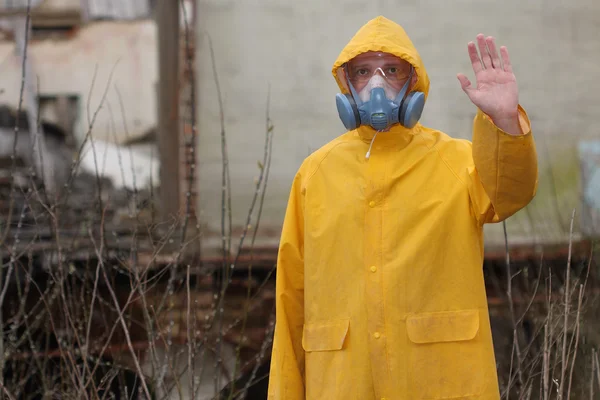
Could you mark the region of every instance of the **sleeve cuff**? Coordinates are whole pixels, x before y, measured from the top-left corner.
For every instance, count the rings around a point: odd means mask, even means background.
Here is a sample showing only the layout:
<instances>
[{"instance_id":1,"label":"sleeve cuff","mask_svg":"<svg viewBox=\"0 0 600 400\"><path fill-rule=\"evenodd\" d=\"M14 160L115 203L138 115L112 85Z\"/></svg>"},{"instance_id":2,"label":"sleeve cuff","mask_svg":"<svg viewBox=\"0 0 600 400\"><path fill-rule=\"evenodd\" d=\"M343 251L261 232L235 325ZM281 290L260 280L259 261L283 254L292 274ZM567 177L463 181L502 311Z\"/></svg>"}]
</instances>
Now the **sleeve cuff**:
<instances>
[{"instance_id":1,"label":"sleeve cuff","mask_svg":"<svg viewBox=\"0 0 600 400\"><path fill-rule=\"evenodd\" d=\"M485 119L495 126L498 131L503 133L509 136L520 136L529 135L531 132L531 124L528 116L526 112L523 107L519 103L518 108L518 114L519 122L521 130L521 135L516 135L508 133L496 126L491 118L480 110Z\"/></svg>"}]
</instances>

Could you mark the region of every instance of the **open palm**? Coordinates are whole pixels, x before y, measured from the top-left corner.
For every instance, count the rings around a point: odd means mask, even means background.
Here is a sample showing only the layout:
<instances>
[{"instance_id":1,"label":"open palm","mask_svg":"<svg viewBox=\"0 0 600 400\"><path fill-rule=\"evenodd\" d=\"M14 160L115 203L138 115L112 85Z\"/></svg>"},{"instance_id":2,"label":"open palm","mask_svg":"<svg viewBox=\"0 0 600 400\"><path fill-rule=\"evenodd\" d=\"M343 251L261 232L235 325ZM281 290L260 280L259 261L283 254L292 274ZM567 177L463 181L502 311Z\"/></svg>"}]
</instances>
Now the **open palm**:
<instances>
[{"instance_id":1,"label":"open palm","mask_svg":"<svg viewBox=\"0 0 600 400\"><path fill-rule=\"evenodd\" d=\"M500 49L500 58L496 48L495 39L489 35L486 39L483 34L478 34L477 43L481 57L478 54L476 46L473 42L469 42L468 51L476 79L476 87L473 87L468 78L463 74L456 75L462 88L475 106L495 120L503 120L514 118L518 112L518 89L516 79L513 73L507 49L503 45Z\"/></svg>"}]
</instances>

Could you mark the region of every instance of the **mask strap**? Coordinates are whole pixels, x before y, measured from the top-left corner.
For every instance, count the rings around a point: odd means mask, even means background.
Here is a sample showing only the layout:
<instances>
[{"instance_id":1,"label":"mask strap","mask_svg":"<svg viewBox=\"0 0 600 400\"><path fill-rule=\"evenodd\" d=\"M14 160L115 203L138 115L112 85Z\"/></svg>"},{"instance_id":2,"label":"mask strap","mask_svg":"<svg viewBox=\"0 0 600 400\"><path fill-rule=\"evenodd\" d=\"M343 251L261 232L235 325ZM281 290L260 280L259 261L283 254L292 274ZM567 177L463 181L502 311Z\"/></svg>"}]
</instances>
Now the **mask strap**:
<instances>
[{"instance_id":1,"label":"mask strap","mask_svg":"<svg viewBox=\"0 0 600 400\"><path fill-rule=\"evenodd\" d=\"M413 71L414 71L413 67L411 65L409 76L402 89L396 98L395 101L397 104L401 102L405 95L412 80Z\"/></svg>"}]
</instances>

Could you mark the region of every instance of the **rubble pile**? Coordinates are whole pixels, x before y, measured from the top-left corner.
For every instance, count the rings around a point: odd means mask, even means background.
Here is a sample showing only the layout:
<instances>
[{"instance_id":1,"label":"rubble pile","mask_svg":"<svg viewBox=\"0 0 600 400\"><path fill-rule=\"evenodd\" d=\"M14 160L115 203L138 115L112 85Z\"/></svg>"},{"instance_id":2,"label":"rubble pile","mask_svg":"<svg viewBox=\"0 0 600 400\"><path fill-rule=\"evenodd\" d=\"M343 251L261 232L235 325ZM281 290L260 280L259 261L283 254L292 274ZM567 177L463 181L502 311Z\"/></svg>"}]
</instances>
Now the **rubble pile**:
<instances>
[{"instance_id":1,"label":"rubble pile","mask_svg":"<svg viewBox=\"0 0 600 400\"><path fill-rule=\"evenodd\" d=\"M98 182L95 177L87 175L79 175L74 178L70 186L61 193L58 199L44 190L43 185L37 177L32 175L31 169L26 167L0 168L0 224L4 246L17 253L28 251L40 252L49 251L60 246L62 251L71 251L77 253L94 252L94 240L104 239L104 247L112 251L126 251L131 249L133 244L132 237L135 233L137 250L152 251L152 245L147 229L136 228L136 223L147 224L152 222L144 219L145 215L132 209L131 194L124 191L115 191L105 181L102 190L98 190ZM130 218L133 214L138 218Z\"/></svg>"},{"instance_id":2,"label":"rubble pile","mask_svg":"<svg viewBox=\"0 0 600 400\"><path fill-rule=\"evenodd\" d=\"M125 188L115 188L110 181L84 172L73 174L58 193L47 193L41 178L33 174L33 168L17 158L0 157L0 258L4 267L13 264L6 300L2 306L5 323L21 327L27 324L43 334L35 351L48 357L62 357L58 344L76 353L80 351L64 313L65 308L69 310L72 319L86 321L89 317L98 322L87 345L97 353L104 347L103 357L132 369L133 365L123 331L119 327L111 336L110 330L120 324L105 282L101 278L95 306L91 304L96 269L101 262L109 268L111 284L122 307L127 304L128 327L131 341L142 357L150 344L143 307L160 312L152 315L154 330L158 335L154 345L163 347L166 343L185 344L191 339L198 346L212 346L219 337L229 349L239 349L240 362L237 375L253 376L253 370L269 359L274 306L274 285L268 270L257 268L249 275L247 265L239 268L230 281L221 312L217 312L215 294L219 291L213 271L222 267L220 262L203 263L196 255L191 259L161 250L168 241L177 242L177 229L161 228L155 221L154 199L150 190L135 191ZM26 359L32 354L30 347L8 340L5 346L8 359L15 362ZM52 278L58 269L67 276L63 284L70 288L64 299L52 292ZM127 300L140 275L149 282L143 300L137 295L129 304ZM36 325L19 313L21 303L28 303L25 312L37 316L40 322ZM191 265L191 305L188 310L188 295L186 291L186 268ZM22 293L28 280L36 286L24 301ZM78 334L83 337L86 330L82 327ZM46 324L45 320L52 320L55 325Z\"/></svg>"}]
</instances>

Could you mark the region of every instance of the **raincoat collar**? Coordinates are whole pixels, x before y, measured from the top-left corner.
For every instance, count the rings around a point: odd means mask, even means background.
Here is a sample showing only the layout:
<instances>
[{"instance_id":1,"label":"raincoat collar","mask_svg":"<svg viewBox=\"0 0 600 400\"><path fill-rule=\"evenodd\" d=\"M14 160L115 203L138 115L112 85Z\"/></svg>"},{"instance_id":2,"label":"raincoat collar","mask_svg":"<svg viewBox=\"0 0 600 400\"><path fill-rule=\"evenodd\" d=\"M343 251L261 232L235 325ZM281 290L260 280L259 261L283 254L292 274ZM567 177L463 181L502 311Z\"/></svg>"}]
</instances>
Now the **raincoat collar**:
<instances>
[{"instance_id":1,"label":"raincoat collar","mask_svg":"<svg viewBox=\"0 0 600 400\"><path fill-rule=\"evenodd\" d=\"M370 144L376 133L377 135L373 144L374 147L384 146L385 147L393 147L401 149L407 146L412 141L414 136L420 129L420 124L418 124L410 130L398 124L391 127L388 131L378 133L370 126L361 126L356 129L356 133L359 138L366 143Z\"/></svg>"}]
</instances>

